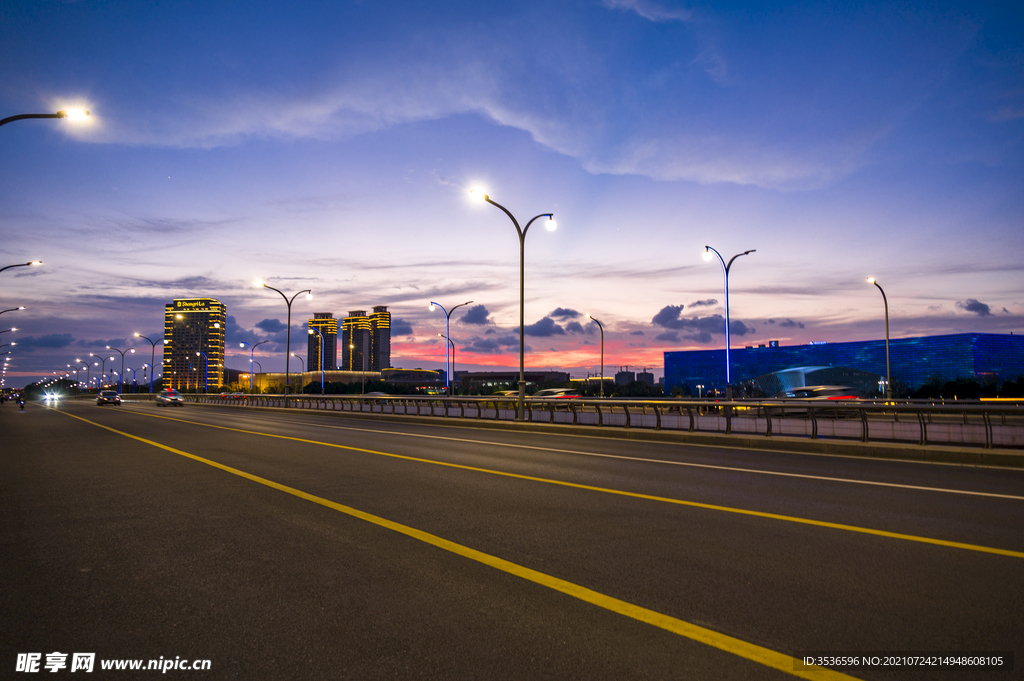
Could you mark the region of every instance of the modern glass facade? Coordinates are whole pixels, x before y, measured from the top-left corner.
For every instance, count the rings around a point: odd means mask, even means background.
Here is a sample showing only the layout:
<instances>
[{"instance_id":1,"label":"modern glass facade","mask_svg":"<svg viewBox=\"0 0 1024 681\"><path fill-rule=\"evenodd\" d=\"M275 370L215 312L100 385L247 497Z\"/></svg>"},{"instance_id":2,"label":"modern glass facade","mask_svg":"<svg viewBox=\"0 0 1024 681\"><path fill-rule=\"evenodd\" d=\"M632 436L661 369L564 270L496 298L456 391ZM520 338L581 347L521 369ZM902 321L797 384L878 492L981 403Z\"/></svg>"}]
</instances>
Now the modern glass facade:
<instances>
[{"instance_id":1,"label":"modern glass facade","mask_svg":"<svg viewBox=\"0 0 1024 681\"><path fill-rule=\"evenodd\" d=\"M163 364L163 386L188 391L215 388L223 384L226 314L226 306L215 299L176 299L165 307L165 318Z\"/></svg>"},{"instance_id":2,"label":"modern glass facade","mask_svg":"<svg viewBox=\"0 0 1024 681\"><path fill-rule=\"evenodd\" d=\"M944 381L959 378L1005 381L1024 374L1024 336L976 333L890 339L890 360L892 380L915 390L935 377ZM730 350L732 380L738 384L772 372L803 366L842 366L876 373L881 379L886 373L885 340L737 349ZM664 352L666 390L687 385L691 394L699 393L697 386L703 386L702 391L726 389L725 348L718 350Z\"/></svg>"}]
</instances>

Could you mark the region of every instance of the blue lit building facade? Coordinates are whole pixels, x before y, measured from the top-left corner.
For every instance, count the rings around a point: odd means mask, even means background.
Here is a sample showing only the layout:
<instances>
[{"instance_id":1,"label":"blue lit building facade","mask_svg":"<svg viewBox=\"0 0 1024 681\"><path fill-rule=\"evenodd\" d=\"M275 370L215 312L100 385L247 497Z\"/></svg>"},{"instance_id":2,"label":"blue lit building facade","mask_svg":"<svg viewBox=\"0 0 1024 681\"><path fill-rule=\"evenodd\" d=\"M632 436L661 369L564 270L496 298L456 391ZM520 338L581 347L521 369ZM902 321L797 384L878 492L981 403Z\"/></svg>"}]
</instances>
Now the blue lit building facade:
<instances>
[{"instance_id":1,"label":"blue lit building facade","mask_svg":"<svg viewBox=\"0 0 1024 681\"><path fill-rule=\"evenodd\" d=\"M1024 374L1024 336L1008 334L965 333L890 340L890 357L892 380L915 390L937 376L944 381L960 378L1002 381L1015 379ZM872 372L883 378L886 373L885 340L736 349L730 351L733 385L773 372L801 366L842 366ZM697 385L704 386L702 391L725 390L725 348L716 350L664 352L666 392L681 386L691 394L698 394Z\"/></svg>"}]
</instances>

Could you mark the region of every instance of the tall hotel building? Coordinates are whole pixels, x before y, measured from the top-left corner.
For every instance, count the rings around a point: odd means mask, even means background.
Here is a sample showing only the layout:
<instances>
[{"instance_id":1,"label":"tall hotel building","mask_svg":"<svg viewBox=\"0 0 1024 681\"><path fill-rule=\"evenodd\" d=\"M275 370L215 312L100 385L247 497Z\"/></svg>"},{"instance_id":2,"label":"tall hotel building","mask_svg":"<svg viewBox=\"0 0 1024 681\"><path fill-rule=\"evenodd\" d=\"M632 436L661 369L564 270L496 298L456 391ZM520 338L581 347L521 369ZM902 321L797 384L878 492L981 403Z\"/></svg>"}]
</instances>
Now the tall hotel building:
<instances>
[{"instance_id":1,"label":"tall hotel building","mask_svg":"<svg viewBox=\"0 0 1024 681\"><path fill-rule=\"evenodd\" d=\"M308 326L321 332L308 335L307 371L314 372L319 372L322 368L329 371L337 369L337 344L338 320L333 318L333 313L314 313L314 318L308 321ZM321 356L321 341L323 345L322 352L323 362L323 368L320 364Z\"/></svg>"},{"instance_id":2,"label":"tall hotel building","mask_svg":"<svg viewBox=\"0 0 1024 681\"><path fill-rule=\"evenodd\" d=\"M176 299L165 307L164 351L163 360L163 387L183 390L204 390L208 387L212 388L223 385L226 313L225 305L214 299L203 298L199 299Z\"/></svg>"},{"instance_id":3,"label":"tall hotel building","mask_svg":"<svg viewBox=\"0 0 1024 681\"><path fill-rule=\"evenodd\" d=\"M348 316L342 320L342 358L341 369L351 371L379 371L390 367L390 349L391 317L386 306L375 306L371 315L367 316L365 310L350 311Z\"/></svg>"}]
</instances>

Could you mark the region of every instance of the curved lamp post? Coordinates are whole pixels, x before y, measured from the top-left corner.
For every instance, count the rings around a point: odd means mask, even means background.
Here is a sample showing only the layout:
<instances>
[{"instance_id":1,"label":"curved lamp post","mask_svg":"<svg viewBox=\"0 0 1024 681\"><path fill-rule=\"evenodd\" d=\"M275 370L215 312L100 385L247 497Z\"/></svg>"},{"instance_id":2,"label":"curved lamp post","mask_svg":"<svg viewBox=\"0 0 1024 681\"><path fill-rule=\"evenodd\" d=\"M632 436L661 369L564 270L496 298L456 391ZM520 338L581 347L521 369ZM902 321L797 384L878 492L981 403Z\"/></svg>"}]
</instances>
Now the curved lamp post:
<instances>
[{"instance_id":1,"label":"curved lamp post","mask_svg":"<svg viewBox=\"0 0 1024 681\"><path fill-rule=\"evenodd\" d=\"M49 114L24 114L12 116L0 120L0 126L19 120L30 119L59 119L82 120L89 116L89 112L78 109L73 109L69 110L64 110Z\"/></svg>"},{"instance_id":2,"label":"curved lamp post","mask_svg":"<svg viewBox=\"0 0 1024 681\"><path fill-rule=\"evenodd\" d=\"M300 366L302 367L303 381L304 379L304 375L305 371L304 366L304 361L301 357L296 355L295 353L291 353L291 357L294 357L300 361ZM304 392L304 385L300 385L300 389L299 392Z\"/></svg>"},{"instance_id":3,"label":"curved lamp post","mask_svg":"<svg viewBox=\"0 0 1024 681\"><path fill-rule=\"evenodd\" d=\"M455 345L453 341L448 337L444 334L438 333L437 336L446 339L446 354L448 349L448 346L450 346L452 358L452 368L454 368L455 356ZM450 385L447 386L448 392L448 396L451 397L451 390Z\"/></svg>"},{"instance_id":4,"label":"curved lamp post","mask_svg":"<svg viewBox=\"0 0 1024 681\"><path fill-rule=\"evenodd\" d=\"M27 309L23 306L20 306L15 308L11 308L0 311L0 315L1 315L7 312L13 311L17 311Z\"/></svg>"},{"instance_id":5,"label":"curved lamp post","mask_svg":"<svg viewBox=\"0 0 1024 681\"><path fill-rule=\"evenodd\" d=\"M18 267L33 266L39 266L43 264L41 261L33 261L26 263L21 263L7 266L0 268L0 272L6 271L6 270ZM24 309L22 308L16 308L19 309Z\"/></svg>"},{"instance_id":6,"label":"curved lamp post","mask_svg":"<svg viewBox=\"0 0 1024 681\"><path fill-rule=\"evenodd\" d=\"M76 358L75 362L77 363L84 364L87 371L87 375L86 390L88 390L91 383L91 363Z\"/></svg>"},{"instance_id":7,"label":"curved lamp post","mask_svg":"<svg viewBox=\"0 0 1024 681\"><path fill-rule=\"evenodd\" d=\"M260 372L261 376L261 395L262 393L262 373L263 373L261 364L257 361L252 361L251 364L255 366L259 367ZM250 378L252 383L252 366L250 372Z\"/></svg>"},{"instance_id":8,"label":"curved lamp post","mask_svg":"<svg viewBox=\"0 0 1024 681\"><path fill-rule=\"evenodd\" d=\"M121 367L121 372L117 375L119 375L119 379L118 392L120 393L122 390L122 379L125 368L124 363L125 354L129 352L133 354L135 353L135 349L131 348L123 351L108 345L105 349L111 349L117 352L121 355L122 360Z\"/></svg>"},{"instance_id":9,"label":"curved lamp post","mask_svg":"<svg viewBox=\"0 0 1024 681\"><path fill-rule=\"evenodd\" d=\"M250 394L253 394L253 374L254 354L255 347L270 341L268 340L264 340L252 345L247 342L240 342L240 347L250 346L250 365Z\"/></svg>"},{"instance_id":10,"label":"curved lamp post","mask_svg":"<svg viewBox=\"0 0 1024 681\"><path fill-rule=\"evenodd\" d=\"M588 313L586 317L598 324L600 330L601 340L601 369L600 396L602 398L604 397L603 392L604 372L603 374L604 364L603 356L604 354L604 339L603 326L601 322Z\"/></svg>"},{"instance_id":11,"label":"curved lamp post","mask_svg":"<svg viewBox=\"0 0 1024 681\"><path fill-rule=\"evenodd\" d=\"M717 250L709 246L705 246L705 251L702 257L706 261L710 261L712 252L717 256L721 263L724 275L725 309L726 374L727 382L727 399L732 399L731 371L730 359L729 298L729 286L728 279L730 270L733 263L738 257L756 252L756 249L749 250L735 255L726 263L724 259Z\"/></svg>"},{"instance_id":12,"label":"curved lamp post","mask_svg":"<svg viewBox=\"0 0 1024 681\"><path fill-rule=\"evenodd\" d=\"M204 352L200 350L196 352L196 356L202 356L205 361L205 368L204 389L204 393L208 393L208 372L209 364L208 355Z\"/></svg>"},{"instance_id":13,"label":"curved lamp post","mask_svg":"<svg viewBox=\"0 0 1024 681\"><path fill-rule=\"evenodd\" d=\"M557 226L553 218L553 213L540 214L534 217L522 229L514 216L504 207L490 199L488 195L481 190L474 189L469 192L475 197L497 207L509 217L517 231L520 243L520 365L519 391L517 405L517 420L522 421L525 417L524 409L525 389L526 385L524 367L524 282L525 240L527 232L534 221L542 217L547 217L548 221L544 224L548 231L554 231Z\"/></svg>"},{"instance_id":14,"label":"curved lamp post","mask_svg":"<svg viewBox=\"0 0 1024 681\"><path fill-rule=\"evenodd\" d=\"M440 308L446 315L446 329L445 336L450 342L450 322L451 314L458 308L472 303L474 301L469 301L452 307L450 311L445 309L441 304L431 301L429 305L429 310L434 311L436 307ZM446 388L449 398L451 395L450 379L454 364L454 343L452 342L453 351L452 352L452 361L450 364L448 360L447 344L446 347Z\"/></svg>"},{"instance_id":15,"label":"curved lamp post","mask_svg":"<svg viewBox=\"0 0 1024 681\"><path fill-rule=\"evenodd\" d=\"M149 338L142 335L136 332L134 335L135 337L143 339L151 343L151 361L150 365L151 367L155 365L155 342ZM153 391L153 376L154 372L150 371L150 393L154 392Z\"/></svg>"},{"instance_id":16,"label":"curved lamp post","mask_svg":"<svg viewBox=\"0 0 1024 681\"><path fill-rule=\"evenodd\" d=\"M281 291L261 281L256 282L258 286L272 290L280 294L285 301L288 309L286 336L286 378L285 395L288 395L290 391L290 368L289 364L290 348L290 328L291 306L297 296L306 292L306 299L311 301L312 297L311 290L304 290L297 293L290 299Z\"/></svg>"},{"instance_id":17,"label":"curved lamp post","mask_svg":"<svg viewBox=\"0 0 1024 681\"><path fill-rule=\"evenodd\" d=\"M312 336L315 332L319 336L320 354L319 362L321 377L321 395L324 395L324 341L322 333L320 330L314 327L308 327L308 334Z\"/></svg>"},{"instance_id":18,"label":"curved lamp post","mask_svg":"<svg viewBox=\"0 0 1024 681\"><path fill-rule=\"evenodd\" d=\"M887 371L886 378L886 398L891 400L892 396L889 345L889 315L888 311L887 298L884 291L877 281L874 277L869 277L865 280L878 288L882 295L883 299L885 314L886 340L885 346L886 350L886 367Z\"/></svg>"},{"instance_id":19,"label":"curved lamp post","mask_svg":"<svg viewBox=\"0 0 1024 681\"><path fill-rule=\"evenodd\" d=\"M99 385L98 389L102 387L102 375L106 373L105 366L105 362L107 358L102 357L94 354L95 353L90 353L90 357L92 357L96 359L100 359L101 363L101 377L99 381ZM112 356L108 358L112 361L114 359Z\"/></svg>"}]
</instances>

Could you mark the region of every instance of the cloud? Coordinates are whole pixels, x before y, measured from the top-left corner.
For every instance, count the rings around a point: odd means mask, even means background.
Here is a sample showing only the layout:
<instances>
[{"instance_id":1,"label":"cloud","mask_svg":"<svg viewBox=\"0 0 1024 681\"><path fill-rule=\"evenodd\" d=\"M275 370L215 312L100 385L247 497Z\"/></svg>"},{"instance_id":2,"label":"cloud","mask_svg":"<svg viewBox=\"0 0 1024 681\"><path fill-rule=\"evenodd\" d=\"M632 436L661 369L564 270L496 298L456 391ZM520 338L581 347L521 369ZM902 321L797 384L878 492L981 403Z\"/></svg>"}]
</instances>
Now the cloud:
<instances>
[{"instance_id":1,"label":"cloud","mask_svg":"<svg viewBox=\"0 0 1024 681\"><path fill-rule=\"evenodd\" d=\"M277 319L264 319L256 323L255 327L267 333L274 334L284 331L287 327L286 324Z\"/></svg>"},{"instance_id":2,"label":"cloud","mask_svg":"<svg viewBox=\"0 0 1024 681\"><path fill-rule=\"evenodd\" d=\"M968 299L964 301L959 301L955 303L956 308L969 312L975 313L979 316L983 317L992 315L991 314L990 306L975 299Z\"/></svg>"},{"instance_id":3,"label":"cloud","mask_svg":"<svg viewBox=\"0 0 1024 681\"><path fill-rule=\"evenodd\" d=\"M482 353L501 353L506 352L512 349L518 350L519 342L518 336L514 335L486 338L474 337L470 339L466 345L461 348L461 352Z\"/></svg>"},{"instance_id":4,"label":"cloud","mask_svg":"<svg viewBox=\"0 0 1024 681\"><path fill-rule=\"evenodd\" d=\"M643 330L637 330L629 332L629 335L634 336L644 336L645 334Z\"/></svg>"},{"instance_id":5,"label":"cloud","mask_svg":"<svg viewBox=\"0 0 1024 681\"><path fill-rule=\"evenodd\" d=\"M682 330L690 332L685 338L702 343L710 342L713 334L724 334L724 318L720 315L701 317L683 318L679 316L684 306L667 305L652 318L652 324L674 331ZM753 333L755 329L739 320L730 320L730 335L741 336ZM666 334L661 334L655 339L672 341L679 339L678 335L674 338Z\"/></svg>"},{"instance_id":6,"label":"cloud","mask_svg":"<svg viewBox=\"0 0 1024 681\"><path fill-rule=\"evenodd\" d=\"M789 328L798 328L802 329L806 326L800 322L796 322L790 319L786 319L780 323L780 327ZM771 320L771 323L774 323L774 320Z\"/></svg>"},{"instance_id":7,"label":"cloud","mask_svg":"<svg viewBox=\"0 0 1024 681\"><path fill-rule=\"evenodd\" d=\"M561 320L580 317L581 313L575 310L563 308L557 308L549 314L550 317Z\"/></svg>"},{"instance_id":8,"label":"cloud","mask_svg":"<svg viewBox=\"0 0 1024 681\"><path fill-rule=\"evenodd\" d=\"M625 11L631 11L646 19L655 22L660 22L678 21L687 22L692 20L692 14L689 10L668 8L647 0L603 0L604 7Z\"/></svg>"},{"instance_id":9,"label":"cloud","mask_svg":"<svg viewBox=\"0 0 1024 681\"><path fill-rule=\"evenodd\" d=\"M12 346L11 350L17 352L31 352L38 348L47 349L55 349L67 347L73 343L75 338L70 334L65 333L63 334L52 334L36 337L32 336L17 338L12 341L17 345ZM103 341L101 347L109 344ZM13 342L8 339L3 342Z\"/></svg>"},{"instance_id":10,"label":"cloud","mask_svg":"<svg viewBox=\"0 0 1024 681\"><path fill-rule=\"evenodd\" d=\"M524 331L525 335L540 337L548 337L556 335L565 335L565 330L560 325L556 324L551 317L545 317L535 323L525 326Z\"/></svg>"},{"instance_id":11,"label":"cloud","mask_svg":"<svg viewBox=\"0 0 1024 681\"><path fill-rule=\"evenodd\" d=\"M718 299L707 299L705 300L700 300L689 303L689 307L713 306L718 304Z\"/></svg>"},{"instance_id":12,"label":"cloud","mask_svg":"<svg viewBox=\"0 0 1024 681\"><path fill-rule=\"evenodd\" d=\"M391 334L394 336L407 336L414 335L414 331L411 323L403 319L397 318L393 318L391 324Z\"/></svg>"},{"instance_id":13,"label":"cloud","mask_svg":"<svg viewBox=\"0 0 1024 681\"><path fill-rule=\"evenodd\" d=\"M565 330L570 333L579 334L584 334L585 330L581 323L577 321L571 321L565 325Z\"/></svg>"},{"instance_id":14,"label":"cloud","mask_svg":"<svg viewBox=\"0 0 1024 681\"><path fill-rule=\"evenodd\" d=\"M490 314L485 305L481 304L469 308L461 318L461 322L468 324L479 325L484 325L491 324Z\"/></svg>"}]
</instances>

